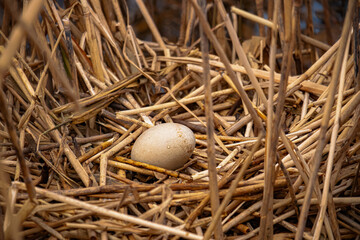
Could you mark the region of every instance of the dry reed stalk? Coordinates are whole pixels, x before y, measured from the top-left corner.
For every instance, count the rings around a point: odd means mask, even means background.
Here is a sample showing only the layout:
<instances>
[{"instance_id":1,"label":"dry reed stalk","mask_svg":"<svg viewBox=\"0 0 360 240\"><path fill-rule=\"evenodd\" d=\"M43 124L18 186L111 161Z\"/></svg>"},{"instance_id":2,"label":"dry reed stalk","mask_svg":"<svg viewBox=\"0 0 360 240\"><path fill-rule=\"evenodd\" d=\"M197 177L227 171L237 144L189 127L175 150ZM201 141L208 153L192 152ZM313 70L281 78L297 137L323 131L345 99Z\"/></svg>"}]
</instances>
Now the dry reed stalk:
<instances>
[{"instance_id":1,"label":"dry reed stalk","mask_svg":"<svg viewBox=\"0 0 360 240\"><path fill-rule=\"evenodd\" d=\"M214 135L216 134L214 131L214 123L213 102L211 92L210 72L209 59L209 42L204 31L203 26L200 26L200 31L201 45L203 65L204 72L203 73L204 86L205 98L205 113L206 121L207 147L208 162L209 184L210 195L211 209L211 213L214 219L216 212L220 205L217 181L218 182L216 165L215 158L215 142ZM219 240L223 238L220 222L216 222L214 230L214 237ZM202 10L206 19L206 1L202 0L200 3Z\"/></svg>"},{"instance_id":2,"label":"dry reed stalk","mask_svg":"<svg viewBox=\"0 0 360 240\"><path fill-rule=\"evenodd\" d=\"M101 56L99 48L99 44L97 41L94 25L92 24L92 20L90 14L89 6L87 1L81 1L82 7L83 8L86 27L87 35L87 40L89 43L91 58L92 63L96 77L101 81L103 82L105 81L104 77L104 73L102 67L102 63L100 56Z\"/></svg>"},{"instance_id":3,"label":"dry reed stalk","mask_svg":"<svg viewBox=\"0 0 360 240\"><path fill-rule=\"evenodd\" d=\"M272 239L273 233L272 217L273 193L274 170L275 171L274 167L276 158L276 151L277 141L280 134L280 127L283 108L285 101L285 94L291 67L291 56L294 43L293 33L295 32L294 24L292 24L291 15L293 8L290 3L284 2L284 27L285 31L284 44L284 50L283 48L285 58L283 58L281 69L281 78L278 95L278 99L274 119L271 119L272 123L269 127L270 127L274 130L272 134L267 140L270 140L267 151L268 151L267 157L265 160L265 181L263 205L261 209L261 218L259 236L264 239Z\"/></svg>"},{"instance_id":4,"label":"dry reed stalk","mask_svg":"<svg viewBox=\"0 0 360 240\"><path fill-rule=\"evenodd\" d=\"M186 98L177 101L155 105L147 107L143 107L138 109L122 111L117 113L117 115L130 115L149 112L156 110L159 110L166 109L182 104L186 104L193 103L197 101L205 99L205 95L201 95L196 97ZM231 89L226 89L224 90L219 91L215 92L212 92L211 96L214 97L220 97L218 96L229 94L235 92Z\"/></svg>"},{"instance_id":5,"label":"dry reed stalk","mask_svg":"<svg viewBox=\"0 0 360 240\"><path fill-rule=\"evenodd\" d=\"M158 167L148 164L135 161L121 157L115 157L114 160L130 164L136 166L138 166L155 171L157 172L166 174L173 177L177 177L182 178L187 180L191 180L191 177L187 175L173 171Z\"/></svg>"}]
</instances>

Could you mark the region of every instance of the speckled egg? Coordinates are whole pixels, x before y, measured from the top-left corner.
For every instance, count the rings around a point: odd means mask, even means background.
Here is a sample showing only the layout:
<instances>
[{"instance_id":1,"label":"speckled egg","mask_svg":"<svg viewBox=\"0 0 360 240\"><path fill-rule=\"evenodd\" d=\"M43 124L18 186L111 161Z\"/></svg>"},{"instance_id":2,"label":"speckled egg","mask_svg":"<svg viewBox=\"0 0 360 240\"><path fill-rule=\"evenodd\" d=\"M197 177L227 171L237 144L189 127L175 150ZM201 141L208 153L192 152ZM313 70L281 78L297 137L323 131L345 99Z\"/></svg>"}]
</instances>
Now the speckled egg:
<instances>
[{"instance_id":1,"label":"speckled egg","mask_svg":"<svg viewBox=\"0 0 360 240\"><path fill-rule=\"evenodd\" d=\"M175 123L163 123L155 126L145 131L138 137L133 146L131 154L131 159L145 163L168 169L173 170L183 167L190 157L195 147L195 137L193 132L187 127L183 125Z\"/></svg>"}]
</instances>

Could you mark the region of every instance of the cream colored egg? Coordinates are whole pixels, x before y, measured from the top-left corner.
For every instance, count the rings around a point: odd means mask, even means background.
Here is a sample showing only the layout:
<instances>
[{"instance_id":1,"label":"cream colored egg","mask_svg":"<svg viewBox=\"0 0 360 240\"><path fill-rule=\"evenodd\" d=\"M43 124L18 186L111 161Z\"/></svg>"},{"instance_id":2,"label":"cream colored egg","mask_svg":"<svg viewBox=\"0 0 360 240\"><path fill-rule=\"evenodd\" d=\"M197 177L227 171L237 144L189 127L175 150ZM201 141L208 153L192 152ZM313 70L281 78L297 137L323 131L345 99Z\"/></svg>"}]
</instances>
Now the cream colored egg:
<instances>
[{"instance_id":1,"label":"cream colored egg","mask_svg":"<svg viewBox=\"0 0 360 240\"><path fill-rule=\"evenodd\" d=\"M143 132L134 143L131 154L131 159L145 163L168 169L173 170L180 168L188 161L195 147L195 137L192 131L187 127L183 125L175 123L165 123L163 124L157 125Z\"/></svg>"}]
</instances>

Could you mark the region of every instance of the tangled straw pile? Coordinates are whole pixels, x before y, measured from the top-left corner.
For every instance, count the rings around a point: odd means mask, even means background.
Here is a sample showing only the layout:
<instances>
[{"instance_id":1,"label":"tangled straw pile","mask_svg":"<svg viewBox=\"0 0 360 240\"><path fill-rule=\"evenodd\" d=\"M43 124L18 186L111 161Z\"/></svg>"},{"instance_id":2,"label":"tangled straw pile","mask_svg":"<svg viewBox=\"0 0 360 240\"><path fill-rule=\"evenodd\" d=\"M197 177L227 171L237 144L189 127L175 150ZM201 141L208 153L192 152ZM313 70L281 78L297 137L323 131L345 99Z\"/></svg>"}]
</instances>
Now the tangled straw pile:
<instances>
[{"instance_id":1,"label":"tangled straw pile","mask_svg":"<svg viewBox=\"0 0 360 240\"><path fill-rule=\"evenodd\" d=\"M357 1L350 0L339 40L331 46L315 39L313 35L300 34L300 1L268 1L269 20L252 14L218 0L205 6L206 1L182 0L180 35L177 44L164 41L143 0L135 0L155 40L151 42L138 39L131 25L126 24L125 5L115 1L84 0L68 2L65 9L53 1L33 0L24 5L20 19L15 1L5 1L0 43L0 93L1 111L0 134L1 238L28 239L50 238L121 239L222 239L248 239L255 236L261 239L297 239L306 238L353 239L360 234L360 214L359 167L360 162L359 119L360 114L359 35L357 27L359 18L353 19ZM176 122L186 125L195 132L196 148L190 160L183 168L173 171L139 163L129 159L133 142L145 129L162 122ZM237 33L240 16L259 24L261 36L240 43ZM258 15L262 15L262 1L258 1ZM311 29L312 19L308 17L307 26Z\"/></svg>"}]
</instances>

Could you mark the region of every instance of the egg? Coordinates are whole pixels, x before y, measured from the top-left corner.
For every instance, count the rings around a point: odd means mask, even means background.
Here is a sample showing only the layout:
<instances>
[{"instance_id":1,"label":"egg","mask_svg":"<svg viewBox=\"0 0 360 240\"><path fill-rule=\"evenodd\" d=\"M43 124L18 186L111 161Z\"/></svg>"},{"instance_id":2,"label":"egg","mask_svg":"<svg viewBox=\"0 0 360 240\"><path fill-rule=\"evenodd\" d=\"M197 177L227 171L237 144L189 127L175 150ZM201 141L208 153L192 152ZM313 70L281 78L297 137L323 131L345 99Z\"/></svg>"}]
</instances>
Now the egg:
<instances>
[{"instance_id":1,"label":"egg","mask_svg":"<svg viewBox=\"0 0 360 240\"><path fill-rule=\"evenodd\" d=\"M133 146L130 159L168 169L174 170L184 166L194 151L195 145L195 137L193 132L187 127L181 124L173 123L163 123L165 124L160 124L148 129L137 138Z\"/></svg>"}]
</instances>

